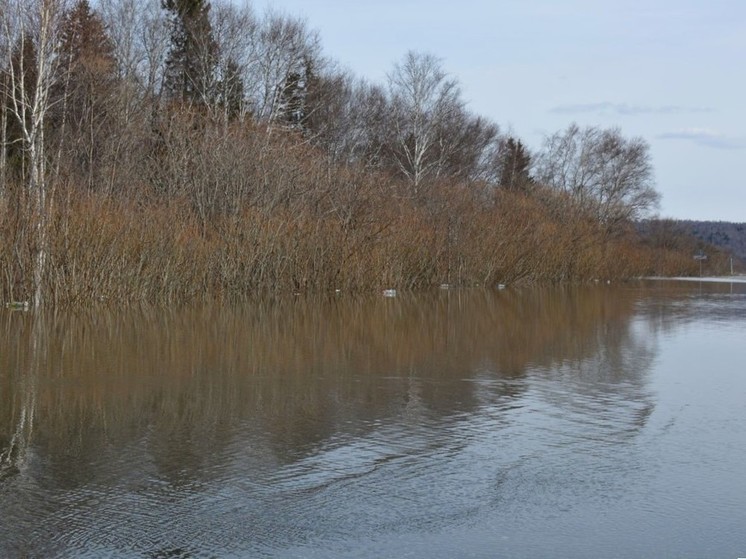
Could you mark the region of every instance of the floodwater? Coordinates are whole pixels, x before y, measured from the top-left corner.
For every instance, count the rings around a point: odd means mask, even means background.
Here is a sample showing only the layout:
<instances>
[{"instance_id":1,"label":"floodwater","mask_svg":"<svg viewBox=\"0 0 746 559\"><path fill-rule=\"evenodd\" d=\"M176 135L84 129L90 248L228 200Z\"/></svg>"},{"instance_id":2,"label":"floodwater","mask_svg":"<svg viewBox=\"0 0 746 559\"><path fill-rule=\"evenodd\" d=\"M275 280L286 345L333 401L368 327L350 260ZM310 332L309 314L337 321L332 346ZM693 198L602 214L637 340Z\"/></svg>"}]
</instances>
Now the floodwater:
<instances>
[{"instance_id":1,"label":"floodwater","mask_svg":"<svg viewBox=\"0 0 746 559\"><path fill-rule=\"evenodd\" d=\"M397 296L335 296L170 309L82 310L34 319L31 313L0 310L0 557L221 558L225 557L336 558L423 557L746 558L746 285L672 282L640 283L557 289L451 290Z\"/></svg>"}]
</instances>

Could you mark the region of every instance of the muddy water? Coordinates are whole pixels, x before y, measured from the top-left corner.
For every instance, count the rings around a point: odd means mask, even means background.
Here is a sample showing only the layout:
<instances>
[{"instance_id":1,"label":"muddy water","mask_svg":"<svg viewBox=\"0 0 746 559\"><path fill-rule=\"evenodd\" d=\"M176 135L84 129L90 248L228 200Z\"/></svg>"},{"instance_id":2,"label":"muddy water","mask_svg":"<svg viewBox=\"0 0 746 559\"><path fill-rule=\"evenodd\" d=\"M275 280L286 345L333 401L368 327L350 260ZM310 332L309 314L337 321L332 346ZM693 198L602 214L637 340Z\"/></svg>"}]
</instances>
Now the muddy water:
<instances>
[{"instance_id":1,"label":"muddy water","mask_svg":"<svg viewBox=\"0 0 746 559\"><path fill-rule=\"evenodd\" d=\"M35 319L30 313L0 311L0 557L319 557L746 557L746 365L746 285L659 283L584 288L487 291L442 291L392 298L339 296L168 309L86 310Z\"/></svg>"}]
</instances>

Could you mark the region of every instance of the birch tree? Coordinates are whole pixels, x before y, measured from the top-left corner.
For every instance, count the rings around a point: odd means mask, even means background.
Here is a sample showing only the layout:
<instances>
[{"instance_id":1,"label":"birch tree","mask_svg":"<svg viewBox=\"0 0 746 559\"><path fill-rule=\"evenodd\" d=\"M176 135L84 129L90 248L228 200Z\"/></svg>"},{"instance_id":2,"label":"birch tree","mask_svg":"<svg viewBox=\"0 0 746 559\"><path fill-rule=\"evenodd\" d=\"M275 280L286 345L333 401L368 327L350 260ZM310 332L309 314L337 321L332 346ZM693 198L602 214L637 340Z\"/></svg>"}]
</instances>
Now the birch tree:
<instances>
[{"instance_id":1,"label":"birch tree","mask_svg":"<svg viewBox=\"0 0 746 559\"><path fill-rule=\"evenodd\" d=\"M217 53L216 66L216 94L212 108L213 114L221 119L225 124L234 119L244 121L250 113L250 104L247 99L246 84L247 74L256 60L255 54L257 49L256 41L258 22L250 6L246 4L238 7L232 3L218 1L213 3L210 13L211 24Z\"/></svg>"},{"instance_id":2,"label":"birch tree","mask_svg":"<svg viewBox=\"0 0 746 559\"><path fill-rule=\"evenodd\" d=\"M46 121L50 108L50 92L59 76L58 72L61 23L65 13L64 0L3 0L0 4L0 14L3 38L3 62L8 76L4 95L8 100L8 111L19 127L24 154L28 162L28 168L24 177L32 202L29 219L35 238L32 278L34 309L40 309L43 303L43 285L45 266L48 254L48 206L49 182L46 164L47 160L45 132Z\"/></svg>"},{"instance_id":3,"label":"birch tree","mask_svg":"<svg viewBox=\"0 0 746 559\"><path fill-rule=\"evenodd\" d=\"M8 107L6 93L8 89L9 78L3 67L0 67L0 203L3 200L7 186L7 160L8 138Z\"/></svg>"},{"instance_id":4,"label":"birch tree","mask_svg":"<svg viewBox=\"0 0 746 559\"><path fill-rule=\"evenodd\" d=\"M388 77L391 105L393 136L392 152L397 167L410 183L415 194L420 190L425 179L439 175L448 150L454 145L445 132L447 125L455 113L461 111L463 106L457 81L449 78L442 68L440 60L436 56L409 51L401 62L396 64Z\"/></svg>"},{"instance_id":5,"label":"birch tree","mask_svg":"<svg viewBox=\"0 0 746 559\"><path fill-rule=\"evenodd\" d=\"M143 98L160 96L169 48L169 24L165 11L161 9L157 2L137 0L99 0L98 5L112 44L114 57L118 63L117 67L121 85L126 84L136 90L129 101L128 110L139 110L139 101Z\"/></svg>"},{"instance_id":6,"label":"birch tree","mask_svg":"<svg viewBox=\"0 0 746 559\"><path fill-rule=\"evenodd\" d=\"M573 124L564 131L556 133L546 139L536 167L536 176L539 181L558 190L568 193L580 207L592 213L602 223L612 230L620 222L642 218L657 206L660 197L654 186L653 169L649 153L649 145L641 138L625 139L618 128L604 129L593 127L580 128L577 124Z\"/></svg>"},{"instance_id":7,"label":"birch tree","mask_svg":"<svg viewBox=\"0 0 746 559\"><path fill-rule=\"evenodd\" d=\"M320 57L320 41L317 33L309 29L303 20L269 12L260 22L256 29L256 36L251 60L245 67L246 74L244 80L248 94L252 101L254 118L270 127L277 123L287 111L288 88L293 86L293 81L289 79L292 74L303 75L309 61L317 61Z\"/></svg>"}]
</instances>

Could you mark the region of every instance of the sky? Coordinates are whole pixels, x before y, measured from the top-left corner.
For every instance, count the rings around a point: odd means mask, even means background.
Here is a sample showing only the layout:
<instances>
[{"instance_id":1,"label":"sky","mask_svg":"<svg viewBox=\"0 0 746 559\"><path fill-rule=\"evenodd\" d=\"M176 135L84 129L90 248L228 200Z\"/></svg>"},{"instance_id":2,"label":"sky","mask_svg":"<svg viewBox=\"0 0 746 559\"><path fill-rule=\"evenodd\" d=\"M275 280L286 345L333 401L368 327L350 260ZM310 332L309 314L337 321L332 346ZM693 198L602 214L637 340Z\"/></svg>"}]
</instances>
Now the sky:
<instances>
[{"instance_id":1,"label":"sky","mask_svg":"<svg viewBox=\"0 0 746 559\"><path fill-rule=\"evenodd\" d=\"M661 203L658 214L669 218L746 222L746 0L428 0L253 0L252 5L259 13L270 7L281 12L302 17L320 34L325 54L358 75L382 84L391 68L409 49L441 57L444 69L459 81L464 98L473 112L488 117L524 141L532 150L540 149L543 138L575 122L582 126L619 127L626 137L639 136L649 142Z\"/></svg>"}]
</instances>

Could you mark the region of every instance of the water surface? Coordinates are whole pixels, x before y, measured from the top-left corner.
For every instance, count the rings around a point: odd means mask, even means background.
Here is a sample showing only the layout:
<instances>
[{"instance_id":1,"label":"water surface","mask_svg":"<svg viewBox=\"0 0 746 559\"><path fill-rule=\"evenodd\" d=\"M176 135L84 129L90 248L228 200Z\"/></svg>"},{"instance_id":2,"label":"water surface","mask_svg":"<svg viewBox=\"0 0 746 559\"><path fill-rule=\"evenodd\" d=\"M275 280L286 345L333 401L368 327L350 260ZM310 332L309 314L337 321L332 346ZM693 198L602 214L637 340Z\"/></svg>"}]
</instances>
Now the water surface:
<instances>
[{"instance_id":1,"label":"water surface","mask_svg":"<svg viewBox=\"0 0 746 559\"><path fill-rule=\"evenodd\" d=\"M746 426L743 421L746 398L746 285L654 282L619 286L491 291L454 290L386 298L378 296L305 298L172 309L89 310L35 319L29 312L0 313L0 557L365 557L746 557Z\"/></svg>"}]
</instances>

